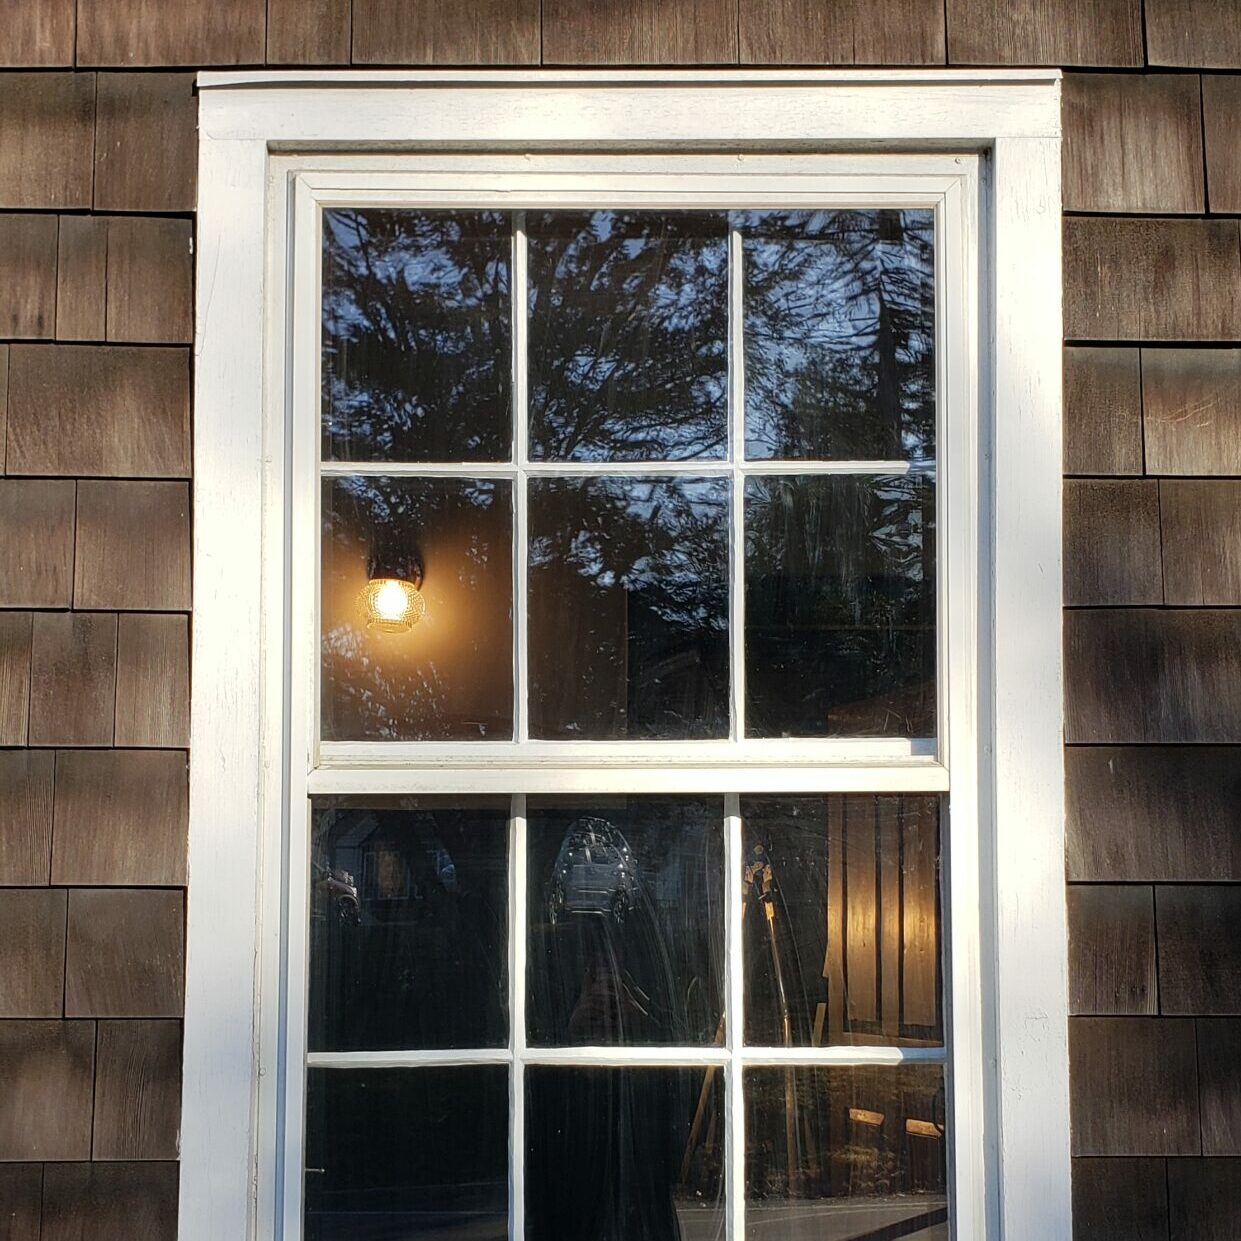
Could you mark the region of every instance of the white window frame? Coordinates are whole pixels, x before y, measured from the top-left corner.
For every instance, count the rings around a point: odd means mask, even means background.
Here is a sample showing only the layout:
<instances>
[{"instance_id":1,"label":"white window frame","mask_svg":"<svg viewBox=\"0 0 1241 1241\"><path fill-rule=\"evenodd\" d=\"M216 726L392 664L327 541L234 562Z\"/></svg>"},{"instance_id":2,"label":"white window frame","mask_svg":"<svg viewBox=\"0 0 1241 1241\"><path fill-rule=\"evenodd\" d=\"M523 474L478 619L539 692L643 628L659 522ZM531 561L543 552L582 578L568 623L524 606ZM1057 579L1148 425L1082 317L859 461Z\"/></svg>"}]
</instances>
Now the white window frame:
<instances>
[{"instance_id":1,"label":"white window frame","mask_svg":"<svg viewBox=\"0 0 1241 1241\"><path fill-rule=\"evenodd\" d=\"M301 1016L287 978L301 976L304 936L286 931L298 914L305 807L309 792L633 790L635 764L644 789L701 787L727 791L940 791L952 789L945 908L951 942L947 987L952 1081L950 1178L957 1240L1070 1241L1061 673L1059 75L1058 71L636 72L201 73L195 471L194 689L191 707L190 873L180 1224L181 1241L275 1237L282 1208L279 1166L286 1084L301 1078L284 1034ZM291 409L317 408L318 298L291 293L322 203L407 200L441 180L447 191L482 149L511 185L531 176L560 204L595 184L618 152L657 188L671 159L684 174L685 194L719 193L722 204L803 191L821 200L938 207L939 402L956 410L937 444L940 530L940 724L937 743L688 743L670 770L664 746L595 746L566 759L562 745L318 745L314 721L316 574L314 504L317 435L289 435ZM813 1049L815 1062L874 1062L852 1049Z\"/></svg>"}]
</instances>

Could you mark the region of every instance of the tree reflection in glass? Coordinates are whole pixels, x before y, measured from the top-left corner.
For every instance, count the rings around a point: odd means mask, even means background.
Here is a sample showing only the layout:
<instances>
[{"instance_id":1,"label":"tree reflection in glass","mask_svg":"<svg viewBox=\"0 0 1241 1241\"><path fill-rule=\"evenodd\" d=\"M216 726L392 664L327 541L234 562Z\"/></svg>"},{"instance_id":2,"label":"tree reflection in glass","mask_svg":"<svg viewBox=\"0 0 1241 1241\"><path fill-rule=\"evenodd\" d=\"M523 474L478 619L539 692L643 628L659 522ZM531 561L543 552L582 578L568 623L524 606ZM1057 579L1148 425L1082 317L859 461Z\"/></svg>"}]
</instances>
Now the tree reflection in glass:
<instances>
[{"instance_id":1,"label":"tree reflection in glass","mask_svg":"<svg viewBox=\"0 0 1241 1241\"><path fill-rule=\"evenodd\" d=\"M935 591L934 482L925 476L819 476L750 477L745 485L745 586L746 732L755 737L891 736L926 737L935 734Z\"/></svg>"},{"instance_id":2,"label":"tree reflection in glass","mask_svg":"<svg viewBox=\"0 0 1241 1241\"><path fill-rule=\"evenodd\" d=\"M511 484L507 480L356 476L323 481L321 713L324 740L466 740L511 738L513 725ZM422 588L427 614L409 633L391 634L367 630L359 600L372 554L389 549L407 552L416 548L425 571Z\"/></svg>"},{"instance_id":3,"label":"tree reflection in glass","mask_svg":"<svg viewBox=\"0 0 1241 1241\"><path fill-rule=\"evenodd\" d=\"M934 359L934 216L928 209L735 212L732 220L743 232L746 413L746 454L748 458L901 460L934 456L935 388Z\"/></svg>"},{"instance_id":4,"label":"tree reflection in glass","mask_svg":"<svg viewBox=\"0 0 1241 1241\"><path fill-rule=\"evenodd\" d=\"M581 212L528 212L530 456L535 460L628 461L725 457L727 448L727 297L728 263L727 218L724 213L605 211Z\"/></svg>"},{"instance_id":5,"label":"tree reflection in glass","mask_svg":"<svg viewBox=\"0 0 1241 1241\"><path fill-rule=\"evenodd\" d=\"M331 209L324 212L322 343L323 452L326 459L365 461L507 461L511 452L511 216L505 212Z\"/></svg>"},{"instance_id":6,"label":"tree reflection in glass","mask_svg":"<svg viewBox=\"0 0 1241 1241\"><path fill-rule=\"evenodd\" d=\"M626 477L534 478L529 483L529 680L531 737L556 739L695 738L724 737L728 732L728 481L715 478Z\"/></svg>"},{"instance_id":7,"label":"tree reflection in glass","mask_svg":"<svg viewBox=\"0 0 1241 1241\"><path fill-rule=\"evenodd\" d=\"M528 871L529 913L527 1026L531 1045L712 1045L723 1041L723 807L719 798L613 798L528 800Z\"/></svg>"}]
</instances>

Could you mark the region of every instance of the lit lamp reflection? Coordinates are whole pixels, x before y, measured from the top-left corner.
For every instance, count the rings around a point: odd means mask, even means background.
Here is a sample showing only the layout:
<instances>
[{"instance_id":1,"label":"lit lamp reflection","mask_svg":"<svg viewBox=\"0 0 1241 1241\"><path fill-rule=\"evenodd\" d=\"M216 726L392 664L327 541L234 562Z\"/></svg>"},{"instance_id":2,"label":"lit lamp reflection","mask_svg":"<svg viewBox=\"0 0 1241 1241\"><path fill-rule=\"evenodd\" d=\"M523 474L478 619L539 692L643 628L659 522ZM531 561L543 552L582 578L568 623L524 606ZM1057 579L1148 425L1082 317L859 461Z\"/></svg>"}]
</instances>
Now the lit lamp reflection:
<instances>
[{"instance_id":1,"label":"lit lamp reflection","mask_svg":"<svg viewBox=\"0 0 1241 1241\"><path fill-rule=\"evenodd\" d=\"M425 616L426 602L420 590L423 574L421 559L415 553L404 557L372 556L368 568L368 581L361 594L360 601L366 620L367 629L388 633L406 633Z\"/></svg>"}]
</instances>

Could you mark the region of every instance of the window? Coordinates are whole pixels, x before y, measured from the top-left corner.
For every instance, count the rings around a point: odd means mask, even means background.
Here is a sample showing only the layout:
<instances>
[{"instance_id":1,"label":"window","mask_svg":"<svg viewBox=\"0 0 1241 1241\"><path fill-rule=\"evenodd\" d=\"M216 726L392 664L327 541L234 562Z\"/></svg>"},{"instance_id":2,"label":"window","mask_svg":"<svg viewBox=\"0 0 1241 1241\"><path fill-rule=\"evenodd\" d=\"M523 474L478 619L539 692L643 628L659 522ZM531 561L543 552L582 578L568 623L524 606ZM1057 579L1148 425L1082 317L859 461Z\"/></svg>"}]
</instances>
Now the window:
<instances>
[{"instance_id":1,"label":"window","mask_svg":"<svg viewBox=\"0 0 1241 1241\"><path fill-rule=\"evenodd\" d=\"M879 98L811 75L787 85L505 79L358 89L348 132L400 147L403 123L441 150L351 151L327 88L250 89L226 75L205 99L204 179L221 200L204 206L198 419L231 410L199 443L198 582L242 603L226 618L254 662L235 660L208 601L196 643L196 756L216 746L194 776L190 952L186 1139L182 1227L214 1176L237 1186L236 1227L283 1241L462 1235L531 1241L1016 1236L1034 1225L1030 1193L1063 1199L1067 1144L1063 1016L1063 899L1059 875L1058 701L1048 726L1046 682L1058 691L1058 638L1057 583L1028 586L1024 618L1008 574L1021 549L1058 563L1058 459L1036 435L1046 433L1045 367L1059 322L1034 324L1014 361L1015 280L1045 309L1048 190L1048 138L942 133L924 153L832 154ZM259 880L248 925L209 909L229 839L256 859ZM727 154L693 108L719 109L728 90L766 136ZM994 87L989 128L1050 123L1034 85ZM262 354L213 308L229 290L254 296L268 272ZM263 792L234 830L206 837L245 771ZM1063 1126L1019 1172L1021 1112ZM813 150L772 152L793 119L839 133ZM642 152L642 127L672 116L688 145ZM508 108L541 140L515 154L494 141ZM221 972L229 961L251 979L250 1036L231 1027L248 1009ZM222 1140L226 1112L253 1132L243 1159ZM257 519L264 535L255 553L219 538ZM1027 1059L1051 1092L1041 1111L1027 1096ZM1019 140L1029 184L1016 184L1004 155ZM990 412L1011 394L1017 444ZM228 202L248 221L244 244L224 226ZM1011 213L1026 217L1028 253L1013 249Z\"/></svg>"}]
</instances>

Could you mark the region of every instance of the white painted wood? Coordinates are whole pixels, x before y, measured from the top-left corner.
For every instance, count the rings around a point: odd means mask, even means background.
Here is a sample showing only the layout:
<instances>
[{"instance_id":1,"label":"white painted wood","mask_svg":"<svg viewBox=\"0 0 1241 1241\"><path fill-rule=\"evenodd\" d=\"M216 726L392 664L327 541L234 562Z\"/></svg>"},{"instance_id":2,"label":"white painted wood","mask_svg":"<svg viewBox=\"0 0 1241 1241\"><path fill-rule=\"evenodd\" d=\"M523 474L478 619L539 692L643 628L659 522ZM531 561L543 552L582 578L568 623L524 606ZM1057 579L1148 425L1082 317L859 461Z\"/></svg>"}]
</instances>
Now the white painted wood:
<instances>
[{"instance_id":1,"label":"white painted wood","mask_svg":"<svg viewBox=\"0 0 1241 1241\"><path fill-rule=\"evenodd\" d=\"M745 1241L745 1122L742 1061L737 1053L744 1045L743 1023L744 1015L743 871L745 858L739 796L733 793L725 797L725 876L726 910L725 943L726 978L724 1043L727 1054L725 1065L725 1200L727 1241Z\"/></svg>"},{"instance_id":2,"label":"white painted wood","mask_svg":"<svg viewBox=\"0 0 1241 1241\"><path fill-rule=\"evenodd\" d=\"M520 469L508 463L368 462L324 462L320 468L323 477L406 477L515 478L522 474L532 477L683 476L687 475L726 476L735 471L744 475L830 474L835 475L935 475L935 463L930 461L793 461L759 460L733 463L728 460L683 460L677 461L599 463L591 462L526 462Z\"/></svg>"},{"instance_id":3,"label":"white painted wood","mask_svg":"<svg viewBox=\"0 0 1241 1241\"><path fill-rule=\"evenodd\" d=\"M304 983L303 914L307 794L355 791L710 791L947 790L951 766L948 850L951 1048L811 1049L817 1054L947 1061L953 1088L953 1228L957 1239L1069 1241L1069 1203L1059 605L1059 73L988 70L964 72L490 73L202 74L198 283L193 744L181 1217L182 1241L300 1236L296 1193L276 1189L298 1179L300 1086L301 1044L285 1055L287 1027L305 1020L291 994ZM317 528L317 492L288 433L317 402L316 287L301 286L306 362L286 369L300 313L288 305L286 268L317 262L316 239L300 226L292 264L283 253L294 196L405 202L415 181L434 202L451 193L493 193L498 177L462 178L468 163L513 177L509 206L573 201L567 184L587 178L580 202L622 179L637 202L764 205L772 201L864 203L889 194L969 221L969 167L947 168L943 150L982 150L994 164L978 236L992 240L976 283L972 243L945 267L947 306L965 310L977 284L986 338L946 350L939 382L951 397L940 482L946 581L943 752L811 751L794 743L787 764L771 753L719 759L679 745L672 764L634 752L629 770L607 755L505 757L425 753L421 770L312 744L316 656L306 620L317 597L317 556L304 557L305 529ZM785 1049L746 1049L726 1062L734 1086L744 1063ZM437 144L515 152L487 156L429 154ZM662 145L666 154L618 158L609 146ZM979 413L974 447L957 442L963 419ZM685 178L667 187L668 151L677 153ZM728 1139L734 1155L743 1139L733 1115ZM502 1056L526 1055L517 1032ZM578 156L529 155L555 147Z\"/></svg>"}]
</instances>

